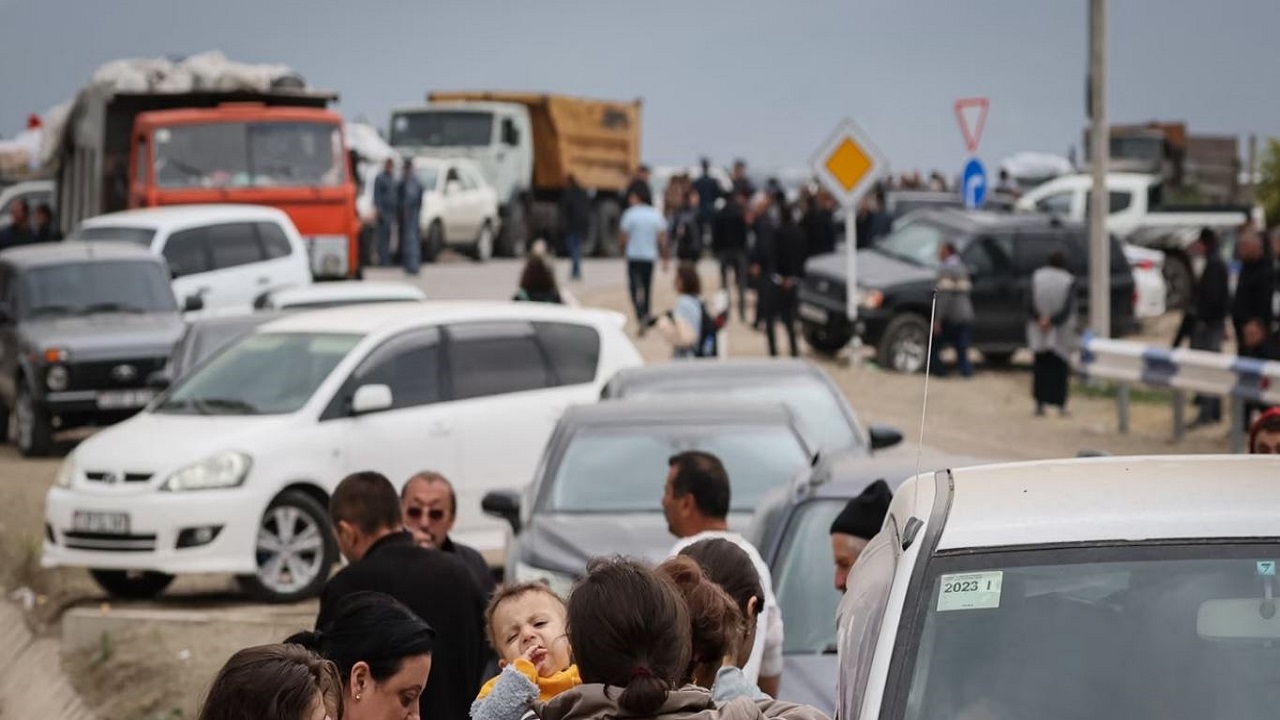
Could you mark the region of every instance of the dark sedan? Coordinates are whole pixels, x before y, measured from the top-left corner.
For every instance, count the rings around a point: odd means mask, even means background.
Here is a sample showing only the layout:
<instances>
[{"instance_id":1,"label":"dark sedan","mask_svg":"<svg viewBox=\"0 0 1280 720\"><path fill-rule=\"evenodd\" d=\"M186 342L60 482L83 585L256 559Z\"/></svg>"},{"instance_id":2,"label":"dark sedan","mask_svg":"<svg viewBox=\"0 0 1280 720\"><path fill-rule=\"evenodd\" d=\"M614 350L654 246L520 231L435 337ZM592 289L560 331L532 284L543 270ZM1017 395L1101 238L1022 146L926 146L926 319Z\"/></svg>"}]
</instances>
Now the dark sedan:
<instances>
[{"instance_id":1,"label":"dark sedan","mask_svg":"<svg viewBox=\"0 0 1280 720\"><path fill-rule=\"evenodd\" d=\"M565 594L593 556L622 553L658 562L665 558L677 540L670 535L660 504L670 456L686 450L701 450L715 454L725 465L732 487L730 527L745 530L758 503L772 490L786 486L809 465L814 453L789 410L779 405L665 399L661 401L624 401L572 407L565 412L548 444L533 482L523 491L496 491L483 498L484 512L508 520L515 534L507 549L506 578L513 581L543 580Z\"/></svg>"}]
</instances>

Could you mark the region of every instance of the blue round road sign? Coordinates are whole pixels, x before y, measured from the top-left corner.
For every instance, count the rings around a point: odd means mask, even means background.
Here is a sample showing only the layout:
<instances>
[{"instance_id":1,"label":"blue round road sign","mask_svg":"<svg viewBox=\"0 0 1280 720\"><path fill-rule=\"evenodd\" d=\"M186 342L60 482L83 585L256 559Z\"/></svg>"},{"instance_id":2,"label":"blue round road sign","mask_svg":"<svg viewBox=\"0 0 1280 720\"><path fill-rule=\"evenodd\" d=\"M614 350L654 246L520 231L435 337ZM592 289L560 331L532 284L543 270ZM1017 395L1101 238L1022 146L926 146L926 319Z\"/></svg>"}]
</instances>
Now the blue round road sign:
<instances>
[{"instance_id":1,"label":"blue round road sign","mask_svg":"<svg viewBox=\"0 0 1280 720\"><path fill-rule=\"evenodd\" d=\"M962 185L961 189L965 205L968 209L975 209L981 207L984 201L987 190L987 178L985 168L978 158L970 158L965 164L962 174Z\"/></svg>"}]
</instances>

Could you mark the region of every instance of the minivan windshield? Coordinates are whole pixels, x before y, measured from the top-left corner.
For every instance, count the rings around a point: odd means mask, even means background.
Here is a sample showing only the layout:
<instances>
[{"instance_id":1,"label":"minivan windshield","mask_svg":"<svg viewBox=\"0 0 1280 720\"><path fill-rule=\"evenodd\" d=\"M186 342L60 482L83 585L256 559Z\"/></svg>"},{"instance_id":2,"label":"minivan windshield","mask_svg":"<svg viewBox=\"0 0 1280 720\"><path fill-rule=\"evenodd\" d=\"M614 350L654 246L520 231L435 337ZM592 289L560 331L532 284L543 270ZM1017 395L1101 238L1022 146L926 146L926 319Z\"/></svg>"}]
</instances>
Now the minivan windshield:
<instances>
[{"instance_id":1,"label":"minivan windshield","mask_svg":"<svg viewBox=\"0 0 1280 720\"><path fill-rule=\"evenodd\" d=\"M333 370L361 339L361 335L330 333L256 333L234 342L178 384L153 411L166 414L237 415L280 414L290 413L302 408Z\"/></svg>"},{"instance_id":2,"label":"minivan windshield","mask_svg":"<svg viewBox=\"0 0 1280 720\"><path fill-rule=\"evenodd\" d=\"M936 268L940 263L938 256L939 249L945 241L955 241L957 233L952 229L919 219L906 221L896 226L892 232L882 238L874 245L874 249L882 253L915 265Z\"/></svg>"},{"instance_id":3,"label":"minivan windshield","mask_svg":"<svg viewBox=\"0 0 1280 720\"><path fill-rule=\"evenodd\" d=\"M1273 717L1280 706L1280 616L1276 614L1278 541L1264 544L1240 545L1212 544L1069 549L983 554L933 560L923 589L926 612L905 704L889 716L917 720L941 718L1007 720L1127 720L1133 718L1188 720Z\"/></svg>"},{"instance_id":4,"label":"minivan windshield","mask_svg":"<svg viewBox=\"0 0 1280 720\"><path fill-rule=\"evenodd\" d=\"M163 265L152 260L86 260L34 267L24 272L21 281L21 314L25 319L111 312L140 313L177 311L176 299Z\"/></svg>"}]
</instances>

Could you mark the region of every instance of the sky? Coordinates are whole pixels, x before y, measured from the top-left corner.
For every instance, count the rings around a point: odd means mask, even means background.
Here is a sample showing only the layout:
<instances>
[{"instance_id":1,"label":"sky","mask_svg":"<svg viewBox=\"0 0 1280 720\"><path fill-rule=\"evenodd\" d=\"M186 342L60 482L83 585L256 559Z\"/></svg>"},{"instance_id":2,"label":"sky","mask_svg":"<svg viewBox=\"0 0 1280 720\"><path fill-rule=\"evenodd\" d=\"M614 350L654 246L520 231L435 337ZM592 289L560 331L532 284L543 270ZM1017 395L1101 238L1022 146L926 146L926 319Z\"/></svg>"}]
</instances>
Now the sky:
<instances>
[{"instance_id":1,"label":"sky","mask_svg":"<svg viewBox=\"0 0 1280 720\"><path fill-rule=\"evenodd\" d=\"M73 96L100 64L122 57L180 56L215 49L236 60L288 63L314 84L340 93L339 112L385 127L391 107L420 102L430 89L530 90L644 101L643 157L654 165L691 163L704 153L722 166L741 156L758 168L805 166L841 118L854 117L896 170L941 170L958 174L967 153L951 107L959 97L988 96L991 109L978 154L990 167L1016 151L1066 152L1083 141L1088 0L652 0L643 3L608 0L201 0L0 0L0 135L12 137L28 116ZM1278 0L1112 0L1109 4L1109 110L1112 121L1185 120L1194 133L1239 134L1243 153L1248 134L1280 136L1280 93L1276 86Z\"/></svg>"}]
</instances>

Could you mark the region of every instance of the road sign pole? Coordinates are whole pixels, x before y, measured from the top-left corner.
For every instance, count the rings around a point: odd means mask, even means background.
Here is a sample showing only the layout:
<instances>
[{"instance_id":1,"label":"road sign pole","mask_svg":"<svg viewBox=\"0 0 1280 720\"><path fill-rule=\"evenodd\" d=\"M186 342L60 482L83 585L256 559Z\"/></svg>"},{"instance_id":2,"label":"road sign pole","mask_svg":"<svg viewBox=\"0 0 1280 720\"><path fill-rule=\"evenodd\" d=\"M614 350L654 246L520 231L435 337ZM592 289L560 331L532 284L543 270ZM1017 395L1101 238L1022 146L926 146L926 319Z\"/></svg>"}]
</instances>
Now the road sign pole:
<instances>
[{"instance_id":1,"label":"road sign pole","mask_svg":"<svg viewBox=\"0 0 1280 720\"><path fill-rule=\"evenodd\" d=\"M845 213L846 269L847 278L846 285L846 313L851 325L856 323L858 306L857 277L857 244L856 221L856 206L847 204L844 209ZM852 333L856 339L857 333Z\"/></svg>"}]
</instances>

